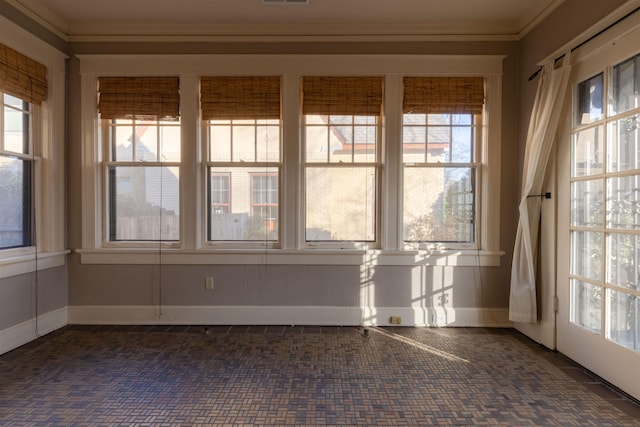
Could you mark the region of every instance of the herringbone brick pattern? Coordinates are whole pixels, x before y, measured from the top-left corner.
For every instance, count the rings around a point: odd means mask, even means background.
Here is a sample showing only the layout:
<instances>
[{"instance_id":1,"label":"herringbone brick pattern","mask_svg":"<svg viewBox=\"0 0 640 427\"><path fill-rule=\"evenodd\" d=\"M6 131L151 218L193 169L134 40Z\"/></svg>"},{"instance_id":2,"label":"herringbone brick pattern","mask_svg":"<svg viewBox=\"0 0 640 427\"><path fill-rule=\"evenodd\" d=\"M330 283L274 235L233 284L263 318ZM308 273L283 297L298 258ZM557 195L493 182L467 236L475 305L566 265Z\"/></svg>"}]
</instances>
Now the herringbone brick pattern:
<instances>
[{"instance_id":1,"label":"herringbone brick pattern","mask_svg":"<svg viewBox=\"0 0 640 427\"><path fill-rule=\"evenodd\" d=\"M0 357L0 426L249 426L350 425L377 426L640 426L640 409L633 401L612 390L558 354L546 350L510 329L371 328L366 335L361 328L258 326L211 327L193 326L68 326Z\"/></svg>"}]
</instances>

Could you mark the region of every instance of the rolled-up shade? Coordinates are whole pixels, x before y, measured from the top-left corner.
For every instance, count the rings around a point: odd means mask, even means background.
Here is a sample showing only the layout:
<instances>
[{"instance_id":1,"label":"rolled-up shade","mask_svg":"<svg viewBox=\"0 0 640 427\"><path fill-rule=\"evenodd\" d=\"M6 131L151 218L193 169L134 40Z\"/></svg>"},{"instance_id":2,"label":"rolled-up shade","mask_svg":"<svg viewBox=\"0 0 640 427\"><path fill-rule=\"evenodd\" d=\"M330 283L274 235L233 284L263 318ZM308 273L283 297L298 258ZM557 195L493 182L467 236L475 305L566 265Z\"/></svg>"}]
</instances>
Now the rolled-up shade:
<instances>
[{"instance_id":1,"label":"rolled-up shade","mask_svg":"<svg viewBox=\"0 0 640 427\"><path fill-rule=\"evenodd\" d=\"M303 114L330 115L380 115L382 106L383 82L383 77L369 77L312 76L303 78L303 103L302 110Z\"/></svg>"},{"instance_id":2,"label":"rolled-up shade","mask_svg":"<svg viewBox=\"0 0 640 427\"><path fill-rule=\"evenodd\" d=\"M466 113L478 114L482 112L484 101L484 78L480 77L404 77L403 113L425 114Z\"/></svg>"},{"instance_id":3,"label":"rolled-up shade","mask_svg":"<svg viewBox=\"0 0 640 427\"><path fill-rule=\"evenodd\" d=\"M167 77L147 76L143 77L99 77L99 97L98 108L101 118L106 119L129 118L174 119L179 118L179 78L172 76Z\"/></svg>"},{"instance_id":4,"label":"rolled-up shade","mask_svg":"<svg viewBox=\"0 0 640 427\"><path fill-rule=\"evenodd\" d=\"M277 76L206 76L201 78L201 104L202 116L203 120L258 119L280 119L281 79Z\"/></svg>"},{"instance_id":5,"label":"rolled-up shade","mask_svg":"<svg viewBox=\"0 0 640 427\"><path fill-rule=\"evenodd\" d=\"M46 100L47 94L47 70L45 66L34 60L0 43L0 90L8 94L16 97L30 103L39 104Z\"/></svg>"}]
</instances>

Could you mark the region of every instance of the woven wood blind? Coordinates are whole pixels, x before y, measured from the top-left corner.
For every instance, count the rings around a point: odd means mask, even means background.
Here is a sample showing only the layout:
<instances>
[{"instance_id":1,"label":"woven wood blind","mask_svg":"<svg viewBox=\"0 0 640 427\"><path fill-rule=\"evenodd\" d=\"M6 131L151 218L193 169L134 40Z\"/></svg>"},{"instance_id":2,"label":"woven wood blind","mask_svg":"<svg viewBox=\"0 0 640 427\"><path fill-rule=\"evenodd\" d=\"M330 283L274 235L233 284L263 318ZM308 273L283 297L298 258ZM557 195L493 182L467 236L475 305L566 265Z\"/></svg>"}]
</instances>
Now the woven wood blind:
<instances>
[{"instance_id":1,"label":"woven wood blind","mask_svg":"<svg viewBox=\"0 0 640 427\"><path fill-rule=\"evenodd\" d=\"M47 98L47 81L46 77L47 71L46 67L38 62L0 43L0 90L8 94L19 98L30 103L40 104Z\"/></svg>"},{"instance_id":2,"label":"woven wood blind","mask_svg":"<svg viewBox=\"0 0 640 427\"><path fill-rule=\"evenodd\" d=\"M245 76L223 77L218 76L214 77L201 77L201 102L202 116L204 120L267 119L280 119L280 103L281 95L280 86L281 78L276 76Z\"/></svg>"},{"instance_id":3,"label":"woven wood blind","mask_svg":"<svg viewBox=\"0 0 640 427\"><path fill-rule=\"evenodd\" d=\"M102 119L130 118L173 119L179 118L179 77L168 77L147 76L143 77L99 77L99 98L98 109Z\"/></svg>"},{"instance_id":4,"label":"woven wood blind","mask_svg":"<svg viewBox=\"0 0 640 427\"><path fill-rule=\"evenodd\" d=\"M303 78L303 103L302 110L303 114L332 115L381 115L383 87L383 77L320 77L312 76Z\"/></svg>"},{"instance_id":5,"label":"woven wood blind","mask_svg":"<svg viewBox=\"0 0 640 427\"><path fill-rule=\"evenodd\" d=\"M480 77L404 77L403 113L413 113L418 114L433 113L437 114L452 113L470 113L477 114L481 113L484 102L484 79Z\"/></svg>"}]
</instances>

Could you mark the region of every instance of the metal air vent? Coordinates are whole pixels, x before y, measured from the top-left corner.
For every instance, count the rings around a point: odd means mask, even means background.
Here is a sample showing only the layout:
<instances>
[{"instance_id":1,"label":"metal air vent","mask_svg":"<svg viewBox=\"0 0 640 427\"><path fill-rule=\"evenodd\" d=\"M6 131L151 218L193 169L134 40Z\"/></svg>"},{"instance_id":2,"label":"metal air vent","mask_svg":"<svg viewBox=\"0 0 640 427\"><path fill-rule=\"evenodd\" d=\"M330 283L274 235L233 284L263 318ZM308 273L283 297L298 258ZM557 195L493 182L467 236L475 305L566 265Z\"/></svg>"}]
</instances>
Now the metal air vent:
<instances>
[{"instance_id":1,"label":"metal air vent","mask_svg":"<svg viewBox=\"0 0 640 427\"><path fill-rule=\"evenodd\" d=\"M262 3L271 5L276 4L289 4L304 5L308 5L310 2L310 0L262 0Z\"/></svg>"}]
</instances>

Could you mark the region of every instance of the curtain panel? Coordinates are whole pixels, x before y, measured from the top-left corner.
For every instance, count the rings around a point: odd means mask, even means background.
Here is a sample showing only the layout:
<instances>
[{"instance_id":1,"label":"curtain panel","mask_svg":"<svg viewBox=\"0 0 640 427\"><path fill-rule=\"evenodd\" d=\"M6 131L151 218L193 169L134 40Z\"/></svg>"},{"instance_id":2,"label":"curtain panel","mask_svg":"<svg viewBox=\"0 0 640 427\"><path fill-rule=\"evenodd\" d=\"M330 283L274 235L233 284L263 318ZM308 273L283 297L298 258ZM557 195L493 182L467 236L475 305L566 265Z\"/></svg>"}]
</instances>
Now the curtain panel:
<instances>
[{"instance_id":1,"label":"curtain panel","mask_svg":"<svg viewBox=\"0 0 640 427\"><path fill-rule=\"evenodd\" d=\"M556 61L552 61L544 66L542 70L527 134L524 162L521 199L519 206L519 219L512 263L509 310L509 319L514 322L527 323L536 323L538 318L537 312L535 267L537 258L538 232L540 223L542 198L538 196L542 190L548 160L556 138L556 133L567 88L570 71L570 53L566 53L561 66L556 68Z\"/></svg>"}]
</instances>

